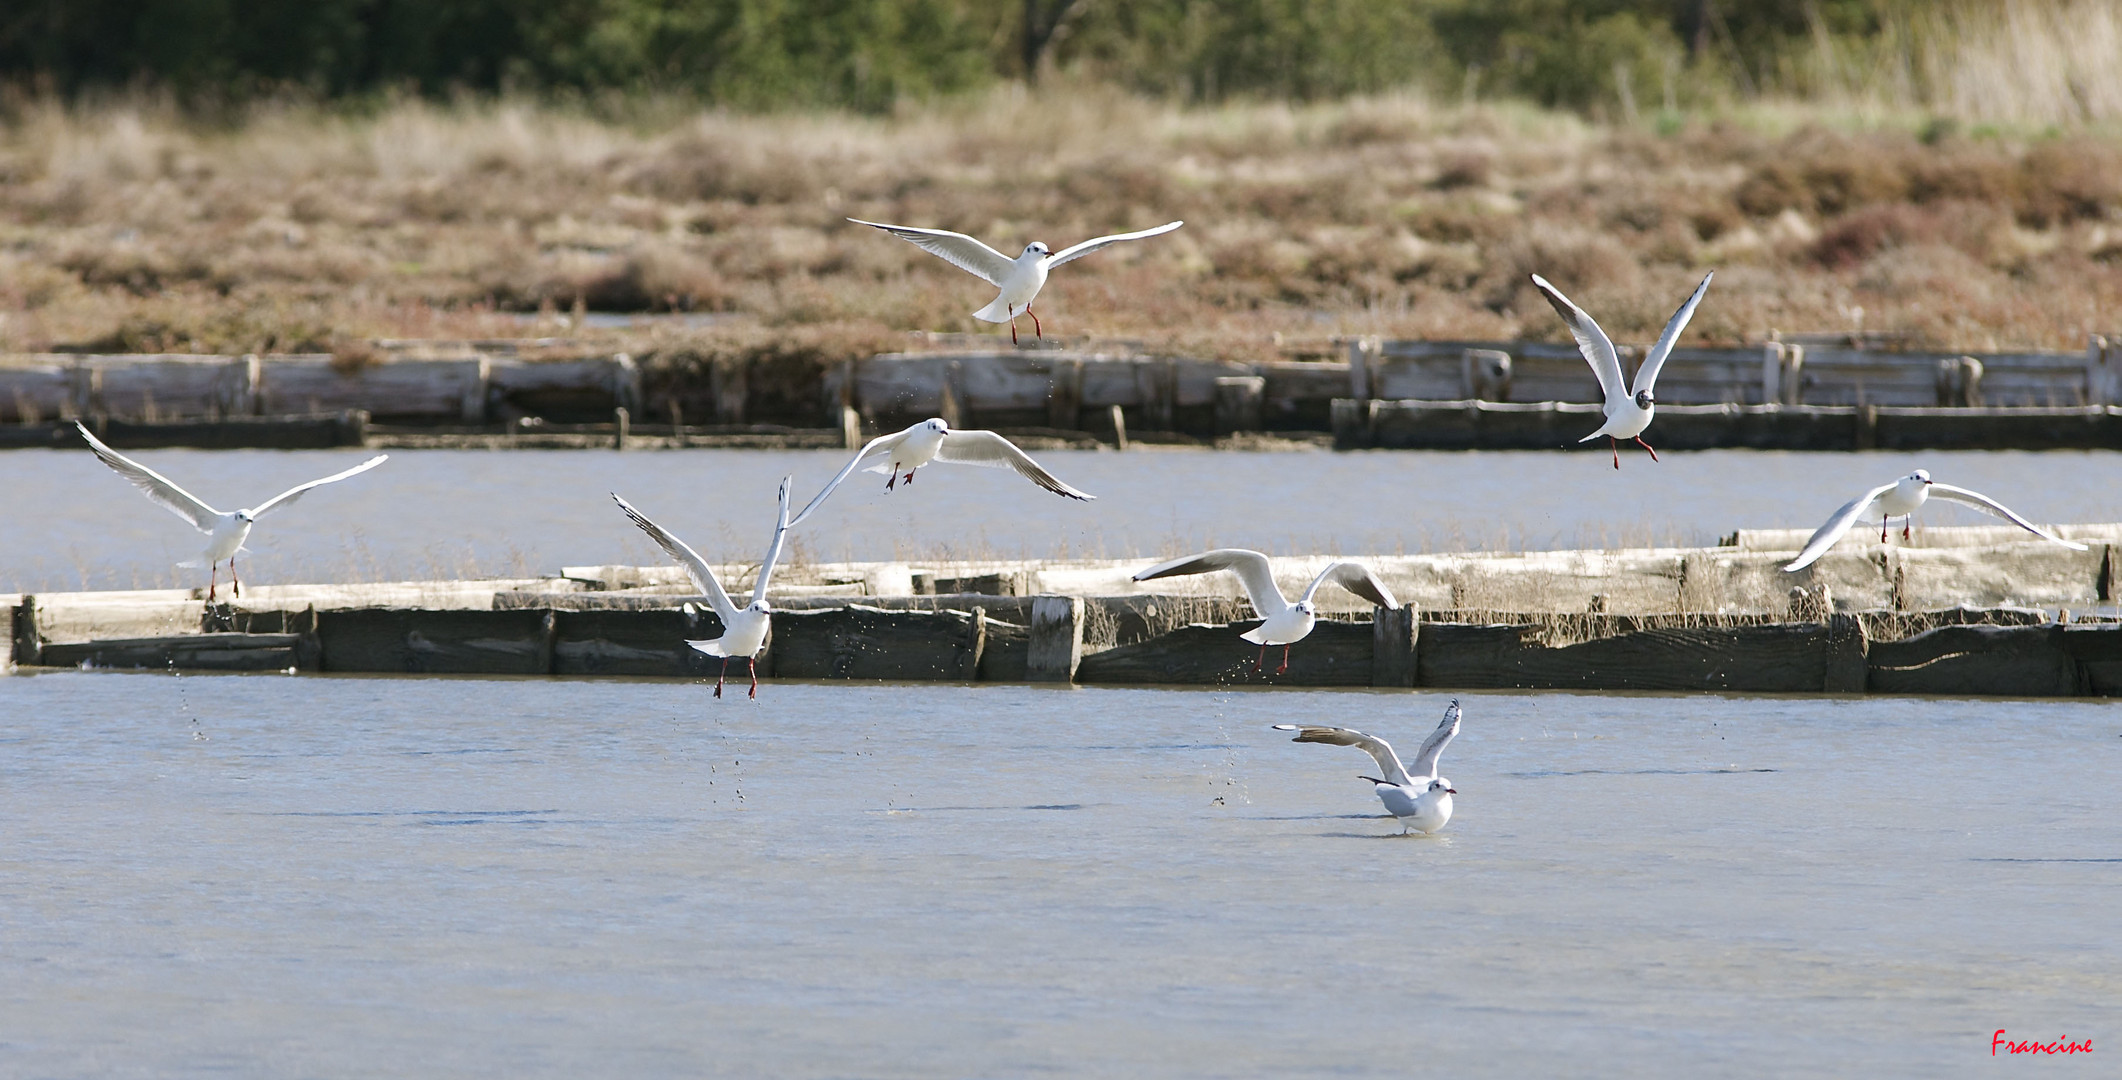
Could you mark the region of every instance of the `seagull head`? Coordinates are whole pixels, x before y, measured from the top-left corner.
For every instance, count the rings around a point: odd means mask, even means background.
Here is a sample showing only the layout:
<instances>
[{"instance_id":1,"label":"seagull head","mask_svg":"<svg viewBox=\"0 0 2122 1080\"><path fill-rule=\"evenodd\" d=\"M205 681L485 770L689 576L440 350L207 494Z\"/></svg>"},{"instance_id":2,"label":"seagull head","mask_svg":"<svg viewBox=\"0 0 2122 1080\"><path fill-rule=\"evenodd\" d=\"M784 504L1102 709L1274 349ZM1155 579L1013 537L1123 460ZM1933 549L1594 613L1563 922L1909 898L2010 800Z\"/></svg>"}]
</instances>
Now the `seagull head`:
<instances>
[{"instance_id":1,"label":"seagull head","mask_svg":"<svg viewBox=\"0 0 2122 1080\"><path fill-rule=\"evenodd\" d=\"M770 604L766 599L762 598L751 603L744 609L748 613L766 615L771 613L772 609Z\"/></svg>"},{"instance_id":2,"label":"seagull head","mask_svg":"<svg viewBox=\"0 0 2122 1080\"><path fill-rule=\"evenodd\" d=\"M1635 393L1634 400L1638 407L1646 410L1655 406L1656 400L1651 390L1647 388Z\"/></svg>"},{"instance_id":3,"label":"seagull head","mask_svg":"<svg viewBox=\"0 0 2122 1080\"><path fill-rule=\"evenodd\" d=\"M1916 481L1923 485L1929 485L1933 483L1930 475L1926 469L1917 469L1905 478Z\"/></svg>"},{"instance_id":4,"label":"seagull head","mask_svg":"<svg viewBox=\"0 0 2122 1080\"><path fill-rule=\"evenodd\" d=\"M1025 246L1024 257L1036 257L1043 258L1050 254L1050 249L1042 242L1035 241Z\"/></svg>"},{"instance_id":5,"label":"seagull head","mask_svg":"<svg viewBox=\"0 0 2122 1080\"><path fill-rule=\"evenodd\" d=\"M238 521L247 524L251 524L254 520L251 510L244 509L235 511L232 516Z\"/></svg>"},{"instance_id":6,"label":"seagull head","mask_svg":"<svg viewBox=\"0 0 2122 1080\"><path fill-rule=\"evenodd\" d=\"M1302 600L1292 606L1294 610L1306 616L1316 616L1316 608L1313 602L1308 600Z\"/></svg>"},{"instance_id":7,"label":"seagull head","mask_svg":"<svg viewBox=\"0 0 2122 1080\"><path fill-rule=\"evenodd\" d=\"M1456 789L1450 786L1450 781L1441 777L1431 781L1427 789L1429 793L1440 793L1446 795L1456 795Z\"/></svg>"},{"instance_id":8,"label":"seagull head","mask_svg":"<svg viewBox=\"0 0 2122 1080\"><path fill-rule=\"evenodd\" d=\"M949 427L945 420L938 418L933 418L924 422L922 427L935 434L948 434Z\"/></svg>"}]
</instances>

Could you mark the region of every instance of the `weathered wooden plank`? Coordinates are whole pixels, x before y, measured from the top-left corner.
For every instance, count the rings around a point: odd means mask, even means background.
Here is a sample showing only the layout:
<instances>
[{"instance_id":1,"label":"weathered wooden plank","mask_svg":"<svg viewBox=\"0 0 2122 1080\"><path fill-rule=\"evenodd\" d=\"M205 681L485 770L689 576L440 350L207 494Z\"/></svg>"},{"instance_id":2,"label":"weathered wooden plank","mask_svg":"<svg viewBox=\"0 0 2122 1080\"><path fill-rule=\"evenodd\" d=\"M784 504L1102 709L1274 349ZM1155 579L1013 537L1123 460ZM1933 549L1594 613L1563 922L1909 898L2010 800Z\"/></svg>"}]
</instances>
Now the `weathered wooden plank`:
<instances>
[{"instance_id":1,"label":"weathered wooden plank","mask_svg":"<svg viewBox=\"0 0 2122 1080\"><path fill-rule=\"evenodd\" d=\"M2099 406L2065 407L1897 408L1881 406L1877 411L1876 446L1881 449L1981 449L2003 447L2026 449L2071 448L2111 448L2122 446L2122 421L2111 409Z\"/></svg>"},{"instance_id":2,"label":"weathered wooden plank","mask_svg":"<svg viewBox=\"0 0 2122 1080\"><path fill-rule=\"evenodd\" d=\"M1839 694L1863 694L1868 688L1869 644L1862 618L1844 613L1836 613L1829 616L1827 623L1822 692Z\"/></svg>"},{"instance_id":3,"label":"weathered wooden plank","mask_svg":"<svg viewBox=\"0 0 2122 1080\"><path fill-rule=\"evenodd\" d=\"M812 612L776 612L773 674L778 678L915 679L973 679L978 672L984 621L965 611L892 611L852 604L845 608Z\"/></svg>"},{"instance_id":4,"label":"weathered wooden plank","mask_svg":"<svg viewBox=\"0 0 2122 1080\"><path fill-rule=\"evenodd\" d=\"M1079 596L1043 596L1034 597L1031 613L1027 662L1027 679L1036 682L1069 682L1073 680L1084 656L1085 601Z\"/></svg>"},{"instance_id":5,"label":"weathered wooden plank","mask_svg":"<svg viewBox=\"0 0 2122 1080\"><path fill-rule=\"evenodd\" d=\"M74 643L107 639L147 638L199 631L205 603L191 590L131 590L127 591L37 594L34 598L35 630L41 642Z\"/></svg>"},{"instance_id":6,"label":"weathered wooden plank","mask_svg":"<svg viewBox=\"0 0 2122 1080\"><path fill-rule=\"evenodd\" d=\"M2058 626L1968 626L1945 626L1895 642L1875 642L1870 645L1868 686L1871 693L1983 695L2026 697L2074 696L2082 691L2078 661L2064 647L2064 630Z\"/></svg>"},{"instance_id":7,"label":"weathered wooden plank","mask_svg":"<svg viewBox=\"0 0 2122 1080\"><path fill-rule=\"evenodd\" d=\"M34 628L34 612L25 612L21 606L29 601L21 594L0 594L0 675L5 675L15 666L18 652L25 651L17 636L18 628L26 624L20 616L27 615L26 625ZM31 653L35 652L36 644L33 637L26 650Z\"/></svg>"},{"instance_id":8,"label":"weathered wooden plank","mask_svg":"<svg viewBox=\"0 0 2122 1080\"><path fill-rule=\"evenodd\" d=\"M73 383L71 373L75 357L47 354L0 356L0 419L12 423L33 423L58 417L73 412Z\"/></svg>"},{"instance_id":9,"label":"weathered wooden plank","mask_svg":"<svg viewBox=\"0 0 2122 1080\"><path fill-rule=\"evenodd\" d=\"M981 654L977 675L980 681L1008 682L1028 682L1029 634L1028 625L1004 621L990 617L985 624L985 644Z\"/></svg>"},{"instance_id":10,"label":"weathered wooden plank","mask_svg":"<svg viewBox=\"0 0 2122 1080\"><path fill-rule=\"evenodd\" d=\"M309 413L361 409L378 419L483 423L486 415L489 363L485 357L449 359L407 359L353 366L335 363L329 356L280 356L261 358L257 393L260 414Z\"/></svg>"},{"instance_id":11,"label":"weathered wooden plank","mask_svg":"<svg viewBox=\"0 0 2122 1080\"><path fill-rule=\"evenodd\" d=\"M1134 684L1371 686L1375 631L1368 622L1319 621L1310 635L1289 649L1289 671L1277 674L1284 652L1279 646L1267 649L1265 666L1255 671L1261 648L1244 641L1239 634L1258 625L1257 619L1220 626L1201 624L1182 627L1156 638L1085 655L1074 677L1081 684Z\"/></svg>"},{"instance_id":12,"label":"weathered wooden plank","mask_svg":"<svg viewBox=\"0 0 2122 1080\"><path fill-rule=\"evenodd\" d=\"M392 608L358 608L317 612L322 669L333 672L548 674L553 654L551 632L556 623L552 612L532 610L411 610Z\"/></svg>"},{"instance_id":13,"label":"weathered wooden plank","mask_svg":"<svg viewBox=\"0 0 2122 1080\"><path fill-rule=\"evenodd\" d=\"M638 415L640 377L635 364L626 353L609 356L552 360L492 359L487 369L488 405L499 406L504 415L534 415L550 421L584 423L608 420L619 407ZM717 417L717 423L742 423L723 419Z\"/></svg>"},{"instance_id":14,"label":"weathered wooden plank","mask_svg":"<svg viewBox=\"0 0 2122 1080\"><path fill-rule=\"evenodd\" d=\"M1552 648L1529 641L1535 628L1444 623L1424 627L1418 645L1418 679L1421 686L1474 689L1493 688L1755 692L1819 692L1825 681L1825 628L1816 624L1777 624L1755 627L1648 630Z\"/></svg>"},{"instance_id":15,"label":"weathered wooden plank","mask_svg":"<svg viewBox=\"0 0 2122 1080\"><path fill-rule=\"evenodd\" d=\"M556 610L551 670L555 675L714 676L722 662L688 646L687 641L718 638L724 630L714 613L696 607L690 614L680 607L657 610Z\"/></svg>"},{"instance_id":16,"label":"weathered wooden plank","mask_svg":"<svg viewBox=\"0 0 2122 1080\"><path fill-rule=\"evenodd\" d=\"M210 670L235 671L281 670L301 667L302 634L211 633L47 645L42 648L39 663L45 666L167 670Z\"/></svg>"}]
</instances>

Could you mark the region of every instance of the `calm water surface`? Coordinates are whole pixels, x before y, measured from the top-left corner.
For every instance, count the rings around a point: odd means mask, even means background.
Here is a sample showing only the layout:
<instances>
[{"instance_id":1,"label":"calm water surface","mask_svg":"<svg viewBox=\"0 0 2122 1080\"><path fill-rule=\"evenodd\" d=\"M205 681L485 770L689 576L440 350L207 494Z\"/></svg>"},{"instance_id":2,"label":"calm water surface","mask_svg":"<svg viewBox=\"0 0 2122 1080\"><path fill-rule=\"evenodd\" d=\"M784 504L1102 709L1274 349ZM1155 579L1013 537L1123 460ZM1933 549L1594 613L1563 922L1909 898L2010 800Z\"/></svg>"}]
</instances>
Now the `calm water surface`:
<instances>
[{"instance_id":1,"label":"calm water surface","mask_svg":"<svg viewBox=\"0 0 2122 1080\"><path fill-rule=\"evenodd\" d=\"M1041 452L1051 470L1102 498L1089 504L1061 500L1003 471L942 466L922 471L913 486L887 495L880 477L859 473L793 538L799 557L859 560L948 557L1158 556L1220 544L1284 553L1370 553L1711 543L1736 527L1814 527L1851 496L1917 467L1995 496L2040 522L2122 522L2122 452L1809 454L1726 451L1627 457L1617 473L1603 453ZM563 565L663 562L662 556L609 503L614 490L713 558L753 561L765 547L778 477L794 474L797 500L806 501L846 460L840 452L397 451L381 470L315 493L261 523L243 565L246 579L261 582L375 580L485 573L551 574ZM193 586L201 575L172 566L198 556L204 541L84 452L16 451L1 456L9 496L0 509L0 591ZM234 509L361 460L362 451L159 451L137 455L214 506ZM1974 511L1941 505L1923 514L1933 524L1989 522Z\"/></svg>"},{"instance_id":2,"label":"calm water surface","mask_svg":"<svg viewBox=\"0 0 2122 1080\"><path fill-rule=\"evenodd\" d=\"M1267 726L1288 719L1359 725L1414 744L1441 713L1441 695L1357 691L1247 692L770 684L755 705L685 682L56 674L0 679L0 1076L864 1076L2111 1076L2122 1028L2122 846L2113 825L2122 758L2122 711L2108 704L1473 694L1445 769L1460 791L1458 814L1439 837L1402 839L1357 775L1372 764L1355 749L1291 745ZM2095 1040L2091 1059L1990 1059L1994 1029Z\"/></svg>"}]
</instances>

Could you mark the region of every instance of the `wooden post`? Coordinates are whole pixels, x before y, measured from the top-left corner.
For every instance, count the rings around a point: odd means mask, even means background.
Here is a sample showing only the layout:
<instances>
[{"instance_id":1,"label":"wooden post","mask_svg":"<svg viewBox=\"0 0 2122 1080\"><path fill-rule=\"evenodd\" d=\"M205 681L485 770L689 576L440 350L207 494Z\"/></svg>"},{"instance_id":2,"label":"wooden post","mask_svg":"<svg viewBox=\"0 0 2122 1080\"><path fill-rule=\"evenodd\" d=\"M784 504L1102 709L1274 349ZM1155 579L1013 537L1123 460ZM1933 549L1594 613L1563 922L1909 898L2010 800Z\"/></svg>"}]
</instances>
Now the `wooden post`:
<instances>
[{"instance_id":1,"label":"wooden post","mask_svg":"<svg viewBox=\"0 0 2122 1080\"><path fill-rule=\"evenodd\" d=\"M626 451L630 425L630 415L627 407L621 406L614 409L614 449L620 451Z\"/></svg>"},{"instance_id":2,"label":"wooden post","mask_svg":"<svg viewBox=\"0 0 2122 1080\"><path fill-rule=\"evenodd\" d=\"M1854 414L1853 450L1874 450L1877 446L1878 405L1869 403L1864 403L1856 406Z\"/></svg>"},{"instance_id":3,"label":"wooden post","mask_svg":"<svg viewBox=\"0 0 2122 1080\"><path fill-rule=\"evenodd\" d=\"M1081 358L1072 357L1054 360L1052 367L1048 400L1048 426L1058 429L1073 430L1078 428L1085 365Z\"/></svg>"},{"instance_id":4,"label":"wooden post","mask_svg":"<svg viewBox=\"0 0 2122 1080\"><path fill-rule=\"evenodd\" d=\"M1372 396L1372 380L1369 360L1373 349L1373 338L1356 338L1348 341L1347 350L1350 373L1350 397L1359 401L1369 400Z\"/></svg>"},{"instance_id":5,"label":"wooden post","mask_svg":"<svg viewBox=\"0 0 2122 1080\"><path fill-rule=\"evenodd\" d=\"M1784 346L1784 361L1782 365L1782 396L1784 404L1794 405L1803 404L1803 369L1805 357L1805 348L1801 345Z\"/></svg>"},{"instance_id":6,"label":"wooden post","mask_svg":"<svg viewBox=\"0 0 2122 1080\"><path fill-rule=\"evenodd\" d=\"M860 449L863 444L861 416L852 406L842 405L839 410L839 423L842 435L844 448L851 451Z\"/></svg>"},{"instance_id":7,"label":"wooden post","mask_svg":"<svg viewBox=\"0 0 2122 1080\"><path fill-rule=\"evenodd\" d=\"M1125 419L1122 406L1115 404L1109 407L1114 432L1116 450L1126 451L1129 445Z\"/></svg>"},{"instance_id":8,"label":"wooden post","mask_svg":"<svg viewBox=\"0 0 2122 1080\"><path fill-rule=\"evenodd\" d=\"M367 431L370 420L370 412L362 409L342 410L334 423L336 443L341 446L362 447L366 445Z\"/></svg>"},{"instance_id":9,"label":"wooden post","mask_svg":"<svg viewBox=\"0 0 2122 1080\"><path fill-rule=\"evenodd\" d=\"M713 364L710 370L715 422L724 425L741 425L746 423L748 402L748 369L741 361L730 359Z\"/></svg>"},{"instance_id":10,"label":"wooden post","mask_svg":"<svg viewBox=\"0 0 2122 1080\"><path fill-rule=\"evenodd\" d=\"M472 369L472 376L463 389L460 401L461 421L468 425L482 426L486 423L488 402L491 385L491 361L485 354L479 354Z\"/></svg>"},{"instance_id":11,"label":"wooden post","mask_svg":"<svg viewBox=\"0 0 2122 1080\"><path fill-rule=\"evenodd\" d=\"M2089 336L2086 357L2085 402L2090 405L2106 405L2122 403L2122 386L2117 385L2118 374L2110 365L2111 356L2108 339L2104 335L2094 334Z\"/></svg>"},{"instance_id":12,"label":"wooden post","mask_svg":"<svg viewBox=\"0 0 2122 1080\"><path fill-rule=\"evenodd\" d=\"M1083 655L1084 600L1080 597L1046 595L1033 598L1030 620L1026 678L1032 682L1072 682Z\"/></svg>"},{"instance_id":13,"label":"wooden post","mask_svg":"<svg viewBox=\"0 0 2122 1080\"><path fill-rule=\"evenodd\" d=\"M962 428L968 425L967 412L958 388L960 381L960 364L952 361L940 390L938 416L952 429Z\"/></svg>"},{"instance_id":14,"label":"wooden post","mask_svg":"<svg viewBox=\"0 0 2122 1080\"><path fill-rule=\"evenodd\" d=\"M1784 359L1784 346L1773 338L1763 345L1761 371L1761 400L1763 404L1777 404L1782 402L1782 371Z\"/></svg>"},{"instance_id":15,"label":"wooden post","mask_svg":"<svg viewBox=\"0 0 2122 1080\"><path fill-rule=\"evenodd\" d=\"M1857 615L1846 613L1834 613L1827 616L1827 628L1823 692L1839 694L1861 694L1866 692L1868 675L1868 641L1863 623Z\"/></svg>"},{"instance_id":16,"label":"wooden post","mask_svg":"<svg viewBox=\"0 0 2122 1080\"><path fill-rule=\"evenodd\" d=\"M1509 397L1513 363L1510 354L1502 350L1481 349L1467 349L1462 352L1462 395L1469 400L1508 401Z\"/></svg>"},{"instance_id":17,"label":"wooden post","mask_svg":"<svg viewBox=\"0 0 2122 1080\"><path fill-rule=\"evenodd\" d=\"M1416 685L1416 649L1419 632L1419 614L1413 606L1393 609L1379 607L1374 610L1371 685L1377 687L1408 688Z\"/></svg>"},{"instance_id":18,"label":"wooden post","mask_svg":"<svg viewBox=\"0 0 2122 1080\"><path fill-rule=\"evenodd\" d=\"M24 596L14 610L12 633L13 661L16 665L37 666L41 661L41 643L37 626L36 603L34 596Z\"/></svg>"},{"instance_id":19,"label":"wooden post","mask_svg":"<svg viewBox=\"0 0 2122 1080\"><path fill-rule=\"evenodd\" d=\"M986 648L986 617L984 609L975 607L968 625L966 646L958 653L954 677L959 681L974 681L978 680L979 665Z\"/></svg>"},{"instance_id":20,"label":"wooden post","mask_svg":"<svg viewBox=\"0 0 2122 1080\"><path fill-rule=\"evenodd\" d=\"M554 659L557 642L557 612L548 608L543 614L539 631L536 668L544 673L551 674L554 670ZM619 412L624 413L623 407Z\"/></svg>"}]
</instances>

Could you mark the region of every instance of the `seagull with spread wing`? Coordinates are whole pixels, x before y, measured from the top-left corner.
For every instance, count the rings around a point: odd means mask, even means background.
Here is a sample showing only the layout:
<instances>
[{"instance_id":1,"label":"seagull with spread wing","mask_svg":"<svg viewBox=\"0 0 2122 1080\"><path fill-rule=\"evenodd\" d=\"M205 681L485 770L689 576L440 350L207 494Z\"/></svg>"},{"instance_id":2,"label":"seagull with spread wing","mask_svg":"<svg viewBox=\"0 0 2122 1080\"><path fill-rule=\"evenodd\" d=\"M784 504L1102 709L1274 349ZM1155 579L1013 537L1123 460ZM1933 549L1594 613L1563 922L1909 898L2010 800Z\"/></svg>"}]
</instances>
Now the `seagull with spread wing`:
<instances>
[{"instance_id":1,"label":"seagull with spread wing","mask_svg":"<svg viewBox=\"0 0 2122 1080\"><path fill-rule=\"evenodd\" d=\"M771 607L767 599L770 577L778 561L789 527L789 494L791 479L785 477L780 485L778 518L770 543L758 570L751 600L745 608L738 610L707 562L695 550L644 516L614 492L611 497L628 517L685 569L694 586L703 594L725 630L720 638L686 641L694 650L723 660L713 696L721 698L729 660L741 656L749 661L751 684L748 697L757 698L756 656L765 646L770 629Z\"/></svg>"},{"instance_id":2,"label":"seagull with spread wing","mask_svg":"<svg viewBox=\"0 0 2122 1080\"><path fill-rule=\"evenodd\" d=\"M888 474L886 490L891 490L902 480L911 486L915 470L931 461L1012 469L1046 490L1068 498L1088 501L1096 498L1057 479L1018 447L996 432L981 430L953 430L941 418L933 418L893 434L881 436L868 442L790 523L791 527L803 523L865 460L876 459L865 471Z\"/></svg>"},{"instance_id":3,"label":"seagull with spread wing","mask_svg":"<svg viewBox=\"0 0 2122 1080\"><path fill-rule=\"evenodd\" d=\"M1444 749L1459 732L1461 717L1459 702L1455 699L1448 705L1441 723L1422 744L1411 767L1404 767L1390 745L1383 739L1350 728L1274 724L1275 730L1298 731L1293 742L1356 746L1372 755L1384 777L1359 777L1373 783L1375 792L1388 810L1403 825L1403 836L1411 830L1430 835L1443 827L1452 815L1454 790L1450 781L1438 776L1438 763Z\"/></svg>"},{"instance_id":4,"label":"seagull with spread wing","mask_svg":"<svg viewBox=\"0 0 2122 1080\"><path fill-rule=\"evenodd\" d=\"M234 595L241 597L235 559L248 537L256 519L274 510L291 505L312 489L357 475L383 463L389 455L378 455L350 469L294 487L253 508L219 512L157 472L113 450L77 421L76 427L95 455L154 501L177 515L211 538L200 560L210 568L209 603L216 597L218 563L229 561Z\"/></svg>"},{"instance_id":5,"label":"seagull with spread wing","mask_svg":"<svg viewBox=\"0 0 2122 1080\"><path fill-rule=\"evenodd\" d=\"M1116 243L1143 239L1177 230L1184 222L1175 221L1147 230L1097 237L1053 253L1042 241L1029 243L1015 260L970 236L950 231L903 226L849 218L851 222L870 226L903 238L999 288L999 295L985 307L973 313L974 318L993 323L1010 323L1013 344L1017 342L1016 318L1023 313L1033 316L1036 334L1043 338L1043 328L1030 306L1046 282L1051 269Z\"/></svg>"},{"instance_id":6,"label":"seagull with spread wing","mask_svg":"<svg viewBox=\"0 0 2122 1080\"><path fill-rule=\"evenodd\" d=\"M1694 292L1675 313L1637 371L1632 388L1625 380L1615 346L1594 320L1537 273L1530 278L1568 326L1580 350L1596 376L1603 392L1605 424L1579 441L1590 441L1603 435L1609 437L1614 454L1614 468L1619 469L1617 439L1632 438L1657 460L1655 450L1640 437L1656 413L1653 386L1666 360L1703 297L1714 274L1706 275Z\"/></svg>"},{"instance_id":7,"label":"seagull with spread wing","mask_svg":"<svg viewBox=\"0 0 2122 1080\"><path fill-rule=\"evenodd\" d=\"M1229 569L1236 574L1263 623L1240 637L1261 646L1254 670L1261 671L1267 646L1282 645L1285 651L1277 675L1288 671L1289 646L1310 634L1318 617L1313 597L1324 584L1332 583L1374 604L1395 610L1399 605L1388 589L1363 565L1350 561L1334 561L1314 578L1296 603L1289 603L1276 584L1267 555L1247 549L1217 549L1155 565L1132 576L1138 582L1167 577L1197 575Z\"/></svg>"},{"instance_id":8,"label":"seagull with spread wing","mask_svg":"<svg viewBox=\"0 0 2122 1080\"><path fill-rule=\"evenodd\" d=\"M1815 562L1839 541L1857 522L1875 514L1881 517L1881 544L1888 541L1887 521L1896 517L1904 518L1904 541L1910 537L1909 519L1931 496L1953 501L2008 520L2043 539L2077 550L2087 550L2086 545L2067 540L2039 527L1993 499L1975 491L1933 481L1927 470L1919 469L1892 482L1876 487L1840 507L1809 539L1797 558L1782 568L1787 572L1796 572Z\"/></svg>"}]
</instances>

